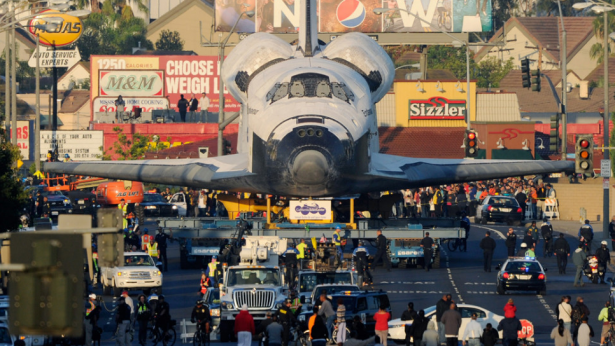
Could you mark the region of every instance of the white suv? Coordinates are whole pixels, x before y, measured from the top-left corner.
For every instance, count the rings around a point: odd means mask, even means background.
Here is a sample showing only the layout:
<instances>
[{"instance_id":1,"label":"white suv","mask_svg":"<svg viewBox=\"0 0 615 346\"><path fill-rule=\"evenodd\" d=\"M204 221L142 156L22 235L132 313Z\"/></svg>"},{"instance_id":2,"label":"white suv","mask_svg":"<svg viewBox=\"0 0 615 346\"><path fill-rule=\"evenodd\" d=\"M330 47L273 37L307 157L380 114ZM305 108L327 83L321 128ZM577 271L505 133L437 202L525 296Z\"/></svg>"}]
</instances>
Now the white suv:
<instances>
[{"instance_id":1,"label":"white suv","mask_svg":"<svg viewBox=\"0 0 615 346\"><path fill-rule=\"evenodd\" d=\"M103 287L103 294L109 295L113 289L113 296L119 296L123 290L142 290L147 295L151 294L151 289L157 289L158 294L162 294L162 289L163 279L161 271L156 266L154 260L147 253L139 252L124 252L124 266L111 268L105 267L101 267L101 279Z\"/></svg>"}]
</instances>

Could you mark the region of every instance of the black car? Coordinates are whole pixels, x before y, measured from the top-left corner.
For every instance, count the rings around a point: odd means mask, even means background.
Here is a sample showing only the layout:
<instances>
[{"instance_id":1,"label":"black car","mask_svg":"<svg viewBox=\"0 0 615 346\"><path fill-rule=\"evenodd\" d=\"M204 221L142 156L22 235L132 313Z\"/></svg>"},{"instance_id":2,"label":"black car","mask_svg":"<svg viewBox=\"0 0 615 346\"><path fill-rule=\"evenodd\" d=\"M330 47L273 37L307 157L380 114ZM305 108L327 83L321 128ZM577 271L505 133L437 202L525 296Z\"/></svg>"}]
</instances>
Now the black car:
<instances>
[{"instance_id":1,"label":"black car","mask_svg":"<svg viewBox=\"0 0 615 346\"><path fill-rule=\"evenodd\" d=\"M44 197L47 197L47 202L50 207L50 216L53 220L57 220L58 215L63 214L73 214L73 205L69 197L65 195L60 191L41 191L41 195ZM36 197L36 193L34 196Z\"/></svg>"},{"instance_id":2,"label":"black car","mask_svg":"<svg viewBox=\"0 0 615 346\"><path fill-rule=\"evenodd\" d=\"M487 196L482 203L478 205L476 215L476 223L481 223L485 224L489 221L505 222L510 225L513 224L520 224L524 217L524 212L515 198L511 196Z\"/></svg>"},{"instance_id":3,"label":"black car","mask_svg":"<svg viewBox=\"0 0 615 346\"><path fill-rule=\"evenodd\" d=\"M154 193L144 193L143 197L143 201L135 208L137 212L137 216L141 220L140 214L143 213L144 217L158 216L165 217L174 217L178 216L178 211L177 206L166 202L160 194Z\"/></svg>"},{"instance_id":4,"label":"black car","mask_svg":"<svg viewBox=\"0 0 615 346\"><path fill-rule=\"evenodd\" d=\"M502 265L496 266L497 274L497 294L504 294L508 291L514 290L519 291L535 291L541 295L546 295L546 283L547 279L545 273L546 269L534 258L522 258L511 257Z\"/></svg>"},{"instance_id":5,"label":"black car","mask_svg":"<svg viewBox=\"0 0 615 346\"><path fill-rule=\"evenodd\" d=\"M90 192L82 191L71 191L65 193L70 200L73 206L73 214L83 214L92 215L93 225L94 227L96 224L96 216L98 208L101 207L97 203L96 199L96 195Z\"/></svg>"},{"instance_id":6,"label":"black car","mask_svg":"<svg viewBox=\"0 0 615 346\"><path fill-rule=\"evenodd\" d=\"M337 311L337 301L341 298L346 309L346 326L350 331L354 316L359 316L364 323L367 330L373 333L375 326L374 314L379 311L380 306L384 306L387 312L391 313L391 307L387 293L381 290L379 291L343 291L327 296L331 303L334 311ZM299 321L307 321L312 314L312 311L302 313L299 317Z\"/></svg>"}]
</instances>

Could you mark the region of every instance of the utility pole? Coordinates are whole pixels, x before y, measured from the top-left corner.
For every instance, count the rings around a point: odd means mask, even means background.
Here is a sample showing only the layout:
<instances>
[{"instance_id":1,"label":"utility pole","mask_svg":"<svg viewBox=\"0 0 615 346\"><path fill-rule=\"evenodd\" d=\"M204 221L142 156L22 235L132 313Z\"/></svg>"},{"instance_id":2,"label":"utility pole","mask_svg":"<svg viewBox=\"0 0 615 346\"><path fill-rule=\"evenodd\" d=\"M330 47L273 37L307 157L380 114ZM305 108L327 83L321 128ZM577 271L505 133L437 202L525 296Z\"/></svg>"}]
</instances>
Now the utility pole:
<instances>
[{"instance_id":1,"label":"utility pole","mask_svg":"<svg viewBox=\"0 0 615 346\"><path fill-rule=\"evenodd\" d=\"M10 114L10 103L11 97L9 85L11 77L10 74L10 67L9 63L10 51L10 32L8 29L5 33L5 88L4 93L5 91L5 120L7 123L11 121ZM11 142L12 144L12 139Z\"/></svg>"},{"instance_id":2,"label":"utility pole","mask_svg":"<svg viewBox=\"0 0 615 346\"><path fill-rule=\"evenodd\" d=\"M16 95L16 59L17 47L15 31L15 24L13 24L10 31L12 36L11 45L12 54L11 57L11 76L12 74L11 83L11 100L12 120L11 129L13 141L12 142L13 145L17 145L17 118Z\"/></svg>"},{"instance_id":3,"label":"utility pole","mask_svg":"<svg viewBox=\"0 0 615 346\"><path fill-rule=\"evenodd\" d=\"M40 37L38 33L36 35L36 74L35 83L36 103L35 126L35 147L34 156L36 171L40 172L41 167L40 152L40 127L41 123L40 114Z\"/></svg>"},{"instance_id":4,"label":"utility pole","mask_svg":"<svg viewBox=\"0 0 615 346\"><path fill-rule=\"evenodd\" d=\"M557 0L558 7L560 19L562 34L561 36L562 40L560 44L561 49L560 52L560 58L562 62L561 71L562 69L562 97L561 112L562 116L561 120L562 126L562 144L561 149L562 155L561 160L564 161L566 160L567 152L567 111L566 107L567 103L567 34L564 25L563 17L560 0Z\"/></svg>"},{"instance_id":5,"label":"utility pole","mask_svg":"<svg viewBox=\"0 0 615 346\"><path fill-rule=\"evenodd\" d=\"M471 115L470 108L471 104L470 81L470 56L469 52L470 50L468 42L466 42L466 77L467 81L466 96L466 108L467 120L466 118L467 126L467 130L471 130Z\"/></svg>"},{"instance_id":6,"label":"utility pole","mask_svg":"<svg viewBox=\"0 0 615 346\"><path fill-rule=\"evenodd\" d=\"M604 61L604 69L603 73L604 81L604 108L603 123L604 147L609 147L609 130L610 122L609 99L609 81L608 64L609 60L608 53L609 49L608 48L608 11L604 11L603 35L604 37L603 47L604 55L603 59ZM609 237L609 230L608 232L610 218L609 193L609 178L603 178L604 181L603 186L607 186L603 190L603 234L605 238ZM609 150L604 150L604 160L609 160ZM609 171L609 176L611 175Z\"/></svg>"}]
</instances>

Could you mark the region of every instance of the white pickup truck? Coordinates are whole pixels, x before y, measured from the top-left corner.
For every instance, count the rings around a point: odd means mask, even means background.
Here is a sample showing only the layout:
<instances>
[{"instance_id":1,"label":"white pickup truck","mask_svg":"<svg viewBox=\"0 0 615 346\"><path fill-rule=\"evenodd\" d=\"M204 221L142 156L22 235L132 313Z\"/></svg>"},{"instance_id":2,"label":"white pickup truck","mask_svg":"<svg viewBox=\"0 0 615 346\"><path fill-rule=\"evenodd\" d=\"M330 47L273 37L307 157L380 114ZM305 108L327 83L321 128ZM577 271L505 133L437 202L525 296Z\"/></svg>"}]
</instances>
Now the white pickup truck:
<instances>
[{"instance_id":1,"label":"white pickup truck","mask_svg":"<svg viewBox=\"0 0 615 346\"><path fill-rule=\"evenodd\" d=\"M103 287L103 294L108 295L113 291L113 295L118 297L123 290L142 290L146 295L150 294L152 289L156 289L158 294L162 293L163 276L160 270L156 266L154 261L147 253L139 252L124 252L124 266L111 268L107 267L101 267L101 279Z\"/></svg>"}]
</instances>

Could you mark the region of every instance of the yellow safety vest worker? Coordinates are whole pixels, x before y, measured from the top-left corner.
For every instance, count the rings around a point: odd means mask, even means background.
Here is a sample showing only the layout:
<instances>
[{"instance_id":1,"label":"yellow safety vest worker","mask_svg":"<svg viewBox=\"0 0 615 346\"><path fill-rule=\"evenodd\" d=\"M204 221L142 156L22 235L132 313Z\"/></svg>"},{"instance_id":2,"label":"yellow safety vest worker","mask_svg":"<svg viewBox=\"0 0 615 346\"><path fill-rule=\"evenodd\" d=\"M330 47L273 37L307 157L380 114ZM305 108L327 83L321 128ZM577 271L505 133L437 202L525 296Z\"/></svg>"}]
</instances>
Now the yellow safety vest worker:
<instances>
[{"instance_id":1,"label":"yellow safety vest worker","mask_svg":"<svg viewBox=\"0 0 615 346\"><path fill-rule=\"evenodd\" d=\"M126 217L127 209L127 204L125 204L122 208L122 205L120 204L118 204L118 209L122 210L123 220L123 227L124 229L127 228L127 221Z\"/></svg>"},{"instance_id":2,"label":"yellow safety vest worker","mask_svg":"<svg viewBox=\"0 0 615 346\"><path fill-rule=\"evenodd\" d=\"M341 235L338 229L334 232L333 241L334 245L339 246L341 245L340 238L341 240ZM337 238L336 236L337 234Z\"/></svg>"},{"instance_id":3,"label":"yellow safety vest worker","mask_svg":"<svg viewBox=\"0 0 615 346\"><path fill-rule=\"evenodd\" d=\"M296 248L300 253L297 257L299 259L304 259L305 257L305 249L307 248L307 244L303 243L301 243L297 245Z\"/></svg>"},{"instance_id":4,"label":"yellow safety vest worker","mask_svg":"<svg viewBox=\"0 0 615 346\"><path fill-rule=\"evenodd\" d=\"M142 236L142 250L147 250L147 246L148 246L150 242L153 237L147 234L146 234Z\"/></svg>"},{"instance_id":5,"label":"yellow safety vest worker","mask_svg":"<svg viewBox=\"0 0 615 346\"><path fill-rule=\"evenodd\" d=\"M98 256L97 252L93 252L92 257L93 258L94 270L97 272L99 270L98 265Z\"/></svg>"},{"instance_id":6,"label":"yellow safety vest worker","mask_svg":"<svg viewBox=\"0 0 615 346\"><path fill-rule=\"evenodd\" d=\"M152 257L158 258L158 243L154 243L152 246L152 244L148 244L147 247L148 254Z\"/></svg>"},{"instance_id":7,"label":"yellow safety vest worker","mask_svg":"<svg viewBox=\"0 0 615 346\"><path fill-rule=\"evenodd\" d=\"M96 308L95 304L90 301L89 304L90 302L90 306L86 311L86 317L89 316L92 311Z\"/></svg>"},{"instance_id":8,"label":"yellow safety vest worker","mask_svg":"<svg viewBox=\"0 0 615 346\"><path fill-rule=\"evenodd\" d=\"M215 277L216 272L217 268L217 263L210 262L208 265L209 271L209 277Z\"/></svg>"},{"instance_id":9,"label":"yellow safety vest worker","mask_svg":"<svg viewBox=\"0 0 615 346\"><path fill-rule=\"evenodd\" d=\"M294 298L296 299L292 299L290 308L293 314L294 314L299 307L300 306L300 302L299 298Z\"/></svg>"}]
</instances>

